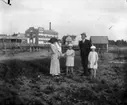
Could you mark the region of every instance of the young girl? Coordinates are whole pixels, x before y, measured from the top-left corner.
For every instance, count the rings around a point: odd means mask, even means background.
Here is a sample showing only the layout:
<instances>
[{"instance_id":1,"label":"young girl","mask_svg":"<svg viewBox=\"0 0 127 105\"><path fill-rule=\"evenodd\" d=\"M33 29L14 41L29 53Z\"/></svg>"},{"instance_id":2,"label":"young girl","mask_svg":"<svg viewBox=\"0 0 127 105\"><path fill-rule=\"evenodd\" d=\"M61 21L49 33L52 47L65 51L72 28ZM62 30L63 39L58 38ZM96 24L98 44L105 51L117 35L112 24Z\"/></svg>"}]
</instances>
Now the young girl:
<instances>
[{"instance_id":1,"label":"young girl","mask_svg":"<svg viewBox=\"0 0 127 105\"><path fill-rule=\"evenodd\" d=\"M73 75L74 60L75 52L72 48L74 46L71 44L68 45L69 49L65 52L64 56L65 54L66 60L66 74L68 75L70 71Z\"/></svg>"},{"instance_id":2,"label":"young girl","mask_svg":"<svg viewBox=\"0 0 127 105\"><path fill-rule=\"evenodd\" d=\"M98 63L98 55L96 51L95 52L96 47L95 46L91 46L91 50L93 50L89 53L88 58L88 68L90 68L91 75L91 79L94 78L96 78L96 72L98 65L97 61Z\"/></svg>"}]
</instances>

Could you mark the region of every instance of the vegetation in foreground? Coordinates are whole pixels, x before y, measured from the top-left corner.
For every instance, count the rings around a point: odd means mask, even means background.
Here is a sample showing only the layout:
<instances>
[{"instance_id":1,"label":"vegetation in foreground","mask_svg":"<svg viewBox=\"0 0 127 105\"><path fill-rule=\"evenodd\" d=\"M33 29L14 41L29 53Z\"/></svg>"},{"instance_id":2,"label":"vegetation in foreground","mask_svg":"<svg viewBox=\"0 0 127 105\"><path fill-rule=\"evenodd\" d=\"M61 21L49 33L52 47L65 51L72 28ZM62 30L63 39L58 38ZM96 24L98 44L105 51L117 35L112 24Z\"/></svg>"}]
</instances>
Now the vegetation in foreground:
<instances>
[{"instance_id":1,"label":"vegetation in foreground","mask_svg":"<svg viewBox=\"0 0 127 105\"><path fill-rule=\"evenodd\" d=\"M126 81L124 81L125 77L125 72L127 65L110 63L107 61L115 59L110 57L110 53L107 53L100 57L99 64L100 65L97 72L97 79L95 80L90 80L89 77L81 76L80 76L82 72L82 69L79 56L76 56L75 62L75 70L74 75L66 76L65 73L65 59L61 57L61 72L62 72L61 76L57 77L53 77L48 74L49 72L50 58L32 60L28 61L16 60L5 61L1 63L0 64L0 104L3 105L7 104L26 105L34 105L38 104L45 105L123 105L127 103L125 98L124 100L124 94L126 90Z\"/></svg>"}]
</instances>

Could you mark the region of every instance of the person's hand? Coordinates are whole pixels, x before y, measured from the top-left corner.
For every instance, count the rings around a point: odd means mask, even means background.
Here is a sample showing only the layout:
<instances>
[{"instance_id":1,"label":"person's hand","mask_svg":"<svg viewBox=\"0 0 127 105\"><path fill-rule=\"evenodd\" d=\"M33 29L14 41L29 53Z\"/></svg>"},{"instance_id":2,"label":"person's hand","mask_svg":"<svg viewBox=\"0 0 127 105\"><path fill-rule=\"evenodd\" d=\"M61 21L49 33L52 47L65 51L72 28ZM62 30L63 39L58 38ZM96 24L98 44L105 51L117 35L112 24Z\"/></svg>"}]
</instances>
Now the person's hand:
<instances>
[{"instance_id":1,"label":"person's hand","mask_svg":"<svg viewBox=\"0 0 127 105\"><path fill-rule=\"evenodd\" d=\"M89 65L92 63L88 62Z\"/></svg>"},{"instance_id":2,"label":"person's hand","mask_svg":"<svg viewBox=\"0 0 127 105\"><path fill-rule=\"evenodd\" d=\"M63 57L66 55L63 53L62 56Z\"/></svg>"},{"instance_id":3,"label":"person's hand","mask_svg":"<svg viewBox=\"0 0 127 105\"><path fill-rule=\"evenodd\" d=\"M60 56L58 56L58 59L60 59Z\"/></svg>"},{"instance_id":4,"label":"person's hand","mask_svg":"<svg viewBox=\"0 0 127 105\"><path fill-rule=\"evenodd\" d=\"M65 54L63 53L62 52L61 57L65 57Z\"/></svg>"},{"instance_id":5,"label":"person's hand","mask_svg":"<svg viewBox=\"0 0 127 105\"><path fill-rule=\"evenodd\" d=\"M96 62L93 64L96 65L98 63Z\"/></svg>"},{"instance_id":6,"label":"person's hand","mask_svg":"<svg viewBox=\"0 0 127 105\"><path fill-rule=\"evenodd\" d=\"M73 52L72 54L69 55L72 56L73 56Z\"/></svg>"}]
</instances>

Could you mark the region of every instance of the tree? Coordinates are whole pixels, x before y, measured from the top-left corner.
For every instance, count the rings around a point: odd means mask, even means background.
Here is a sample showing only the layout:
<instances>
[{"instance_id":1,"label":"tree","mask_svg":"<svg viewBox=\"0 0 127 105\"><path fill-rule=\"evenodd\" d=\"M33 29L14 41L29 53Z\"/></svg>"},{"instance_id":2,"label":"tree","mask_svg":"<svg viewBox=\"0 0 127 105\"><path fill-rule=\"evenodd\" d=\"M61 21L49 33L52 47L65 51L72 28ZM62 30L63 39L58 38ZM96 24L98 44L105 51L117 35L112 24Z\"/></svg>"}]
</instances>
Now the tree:
<instances>
[{"instance_id":1,"label":"tree","mask_svg":"<svg viewBox=\"0 0 127 105\"><path fill-rule=\"evenodd\" d=\"M119 40L113 41L115 40L109 40L109 45L113 45L122 46L127 46L127 41L126 41L122 39L123 40Z\"/></svg>"},{"instance_id":2,"label":"tree","mask_svg":"<svg viewBox=\"0 0 127 105\"><path fill-rule=\"evenodd\" d=\"M109 40L109 45L116 45L116 42L113 40Z\"/></svg>"},{"instance_id":3,"label":"tree","mask_svg":"<svg viewBox=\"0 0 127 105\"><path fill-rule=\"evenodd\" d=\"M66 40L67 36L63 36L62 39L62 44L65 45Z\"/></svg>"}]
</instances>

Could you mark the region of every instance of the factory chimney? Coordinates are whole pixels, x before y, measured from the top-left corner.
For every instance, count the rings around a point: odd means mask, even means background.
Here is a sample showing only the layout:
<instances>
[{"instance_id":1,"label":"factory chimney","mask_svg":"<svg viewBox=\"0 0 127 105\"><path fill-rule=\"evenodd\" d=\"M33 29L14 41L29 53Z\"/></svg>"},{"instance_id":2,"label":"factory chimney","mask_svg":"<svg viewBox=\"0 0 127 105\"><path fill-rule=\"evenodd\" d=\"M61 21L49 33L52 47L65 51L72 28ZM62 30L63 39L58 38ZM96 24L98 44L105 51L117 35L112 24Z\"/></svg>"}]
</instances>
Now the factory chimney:
<instances>
[{"instance_id":1,"label":"factory chimney","mask_svg":"<svg viewBox=\"0 0 127 105\"><path fill-rule=\"evenodd\" d=\"M51 30L51 22L49 22L49 30Z\"/></svg>"}]
</instances>

